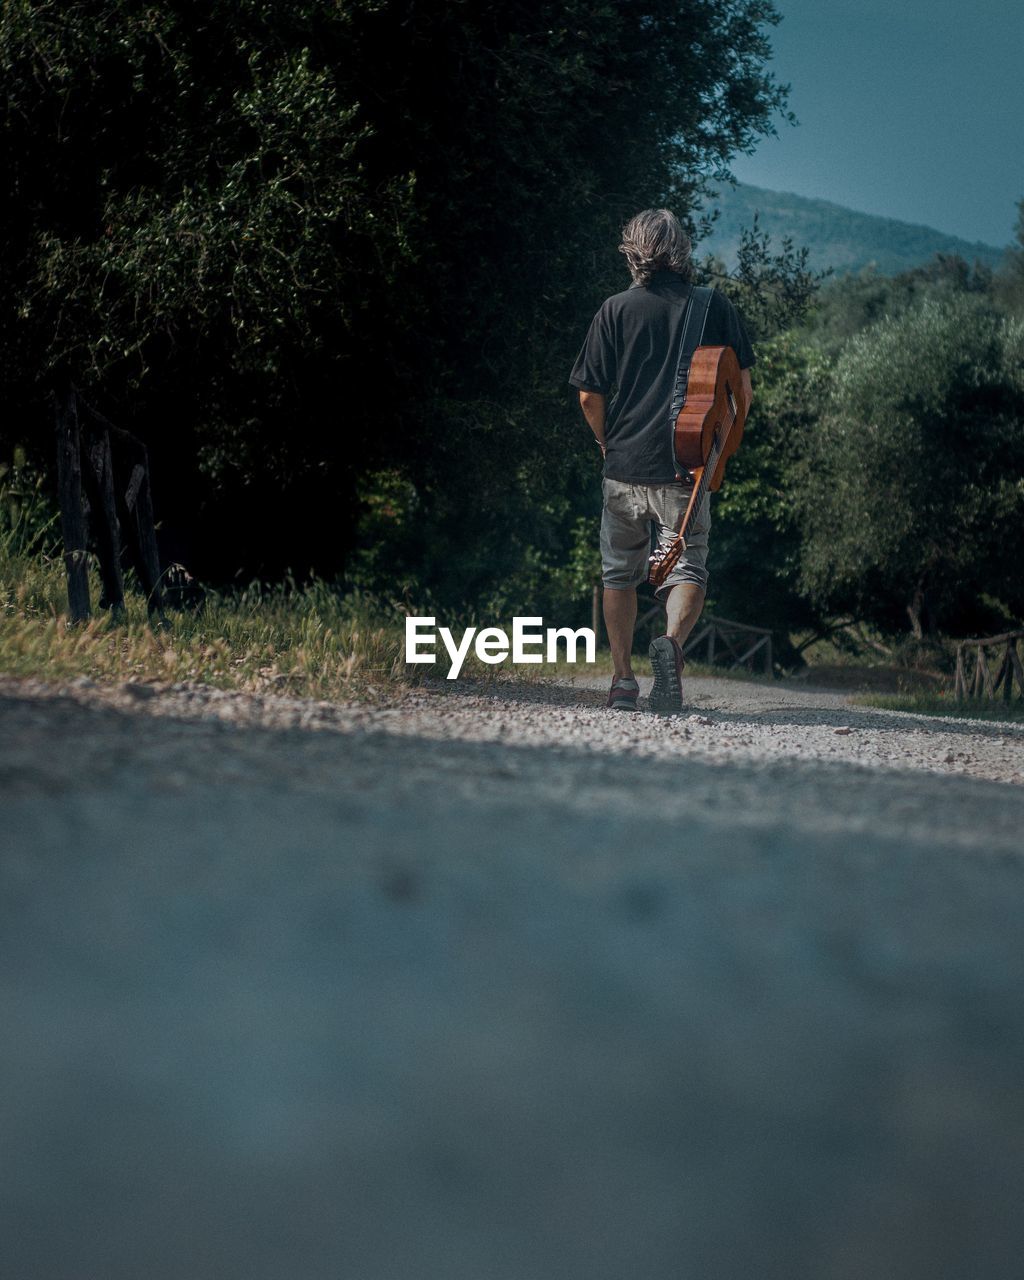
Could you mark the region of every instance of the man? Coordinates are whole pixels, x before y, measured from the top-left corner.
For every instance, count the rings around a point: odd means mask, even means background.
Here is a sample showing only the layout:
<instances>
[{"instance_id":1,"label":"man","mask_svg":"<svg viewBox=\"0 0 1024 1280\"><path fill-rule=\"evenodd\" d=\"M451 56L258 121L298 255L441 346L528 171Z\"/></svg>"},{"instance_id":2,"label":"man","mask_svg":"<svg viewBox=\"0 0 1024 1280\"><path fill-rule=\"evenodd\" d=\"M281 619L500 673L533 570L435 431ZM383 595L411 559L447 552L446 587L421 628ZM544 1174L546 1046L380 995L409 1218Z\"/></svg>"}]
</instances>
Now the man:
<instances>
[{"instance_id":1,"label":"man","mask_svg":"<svg viewBox=\"0 0 1024 1280\"><path fill-rule=\"evenodd\" d=\"M651 551L650 530L653 524L659 545L666 546L678 530L694 485L691 476L680 468L675 458L672 413L685 320L691 295L689 238L671 211L660 209L641 212L626 225L619 248L625 255L634 282L630 288L607 299L594 318L569 380L578 390L582 411L604 456L601 538L604 616L615 670L607 704L614 709L635 710L639 689L630 663L639 584L645 580ZM650 706L662 715L681 711L682 645L702 612L708 576L706 562L710 521L708 494L695 517L685 551L657 594L666 604L668 630L651 644L650 655L655 681ZM751 400L750 370L755 358L738 312L724 296L714 291L708 306L699 345L732 347L738 356L747 408Z\"/></svg>"}]
</instances>

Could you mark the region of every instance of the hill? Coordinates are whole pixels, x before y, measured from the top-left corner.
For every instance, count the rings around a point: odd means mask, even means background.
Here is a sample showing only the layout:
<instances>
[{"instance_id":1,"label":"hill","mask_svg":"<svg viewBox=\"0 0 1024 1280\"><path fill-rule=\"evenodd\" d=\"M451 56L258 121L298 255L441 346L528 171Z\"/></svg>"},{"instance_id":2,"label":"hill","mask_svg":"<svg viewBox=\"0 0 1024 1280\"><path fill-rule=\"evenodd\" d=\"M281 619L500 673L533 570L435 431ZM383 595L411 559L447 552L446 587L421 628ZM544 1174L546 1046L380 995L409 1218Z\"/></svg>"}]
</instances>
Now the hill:
<instances>
[{"instance_id":1,"label":"hill","mask_svg":"<svg viewBox=\"0 0 1024 1280\"><path fill-rule=\"evenodd\" d=\"M937 253L962 256L969 264L977 260L994 268L999 265L1004 250L978 242L969 242L927 227L856 211L827 201L741 184L721 187L706 208L719 208L720 215L712 234L697 246L697 253L714 252L732 266L742 229L752 227L755 212L759 212L759 227L770 234L773 244L780 245L783 237L789 235L797 248L805 246L810 250L809 263L816 270L832 267L838 273L852 272L872 264L882 273L893 274L929 261Z\"/></svg>"}]
</instances>

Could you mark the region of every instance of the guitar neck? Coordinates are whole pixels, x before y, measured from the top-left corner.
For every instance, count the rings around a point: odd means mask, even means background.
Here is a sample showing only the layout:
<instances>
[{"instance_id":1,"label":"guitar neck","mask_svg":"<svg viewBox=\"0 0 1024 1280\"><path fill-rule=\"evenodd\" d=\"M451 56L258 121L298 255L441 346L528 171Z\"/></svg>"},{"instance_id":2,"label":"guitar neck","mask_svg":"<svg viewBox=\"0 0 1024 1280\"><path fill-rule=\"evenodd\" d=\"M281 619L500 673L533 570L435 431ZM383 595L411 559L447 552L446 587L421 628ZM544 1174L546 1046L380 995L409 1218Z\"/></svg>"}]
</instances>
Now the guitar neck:
<instances>
[{"instance_id":1,"label":"guitar neck","mask_svg":"<svg viewBox=\"0 0 1024 1280\"><path fill-rule=\"evenodd\" d=\"M730 389L728 393L729 411L727 420L716 430L714 440L703 467L694 470L694 476L699 470L699 476L679 530L679 535L685 540L688 534L691 522L702 502L721 456L722 451L737 418L736 406Z\"/></svg>"},{"instance_id":2,"label":"guitar neck","mask_svg":"<svg viewBox=\"0 0 1024 1280\"><path fill-rule=\"evenodd\" d=\"M685 540L689 533L691 523L702 503L721 453L722 444L721 431L719 431L703 467L695 469L693 475L699 475L679 530L679 535Z\"/></svg>"}]
</instances>

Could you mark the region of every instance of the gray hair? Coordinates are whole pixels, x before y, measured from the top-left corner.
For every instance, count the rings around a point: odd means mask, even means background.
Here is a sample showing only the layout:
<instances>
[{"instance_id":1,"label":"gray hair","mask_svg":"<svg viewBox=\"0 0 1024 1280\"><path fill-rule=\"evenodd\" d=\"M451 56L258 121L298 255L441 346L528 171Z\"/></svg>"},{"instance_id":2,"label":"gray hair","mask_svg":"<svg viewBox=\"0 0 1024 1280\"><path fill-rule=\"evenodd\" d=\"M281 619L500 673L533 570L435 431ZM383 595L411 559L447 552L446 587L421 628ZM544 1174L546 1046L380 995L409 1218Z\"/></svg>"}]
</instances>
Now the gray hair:
<instances>
[{"instance_id":1,"label":"gray hair","mask_svg":"<svg viewBox=\"0 0 1024 1280\"><path fill-rule=\"evenodd\" d=\"M666 209L648 209L634 216L623 229L619 251L625 255L633 281L643 286L649 285L655 272L661 269L667 269L685 276L689 275L692 247L690 239L673 213Z\"/></svg>"}]
</instances>

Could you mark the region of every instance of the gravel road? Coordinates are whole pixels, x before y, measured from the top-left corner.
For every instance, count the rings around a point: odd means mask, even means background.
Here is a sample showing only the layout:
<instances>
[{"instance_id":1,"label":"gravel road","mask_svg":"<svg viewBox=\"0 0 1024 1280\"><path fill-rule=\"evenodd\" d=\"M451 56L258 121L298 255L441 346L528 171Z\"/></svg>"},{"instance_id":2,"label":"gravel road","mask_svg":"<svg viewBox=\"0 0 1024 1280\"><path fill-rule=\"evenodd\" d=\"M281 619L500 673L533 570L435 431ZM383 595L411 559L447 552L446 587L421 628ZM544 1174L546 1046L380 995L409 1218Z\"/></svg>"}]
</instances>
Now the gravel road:
<instances>
[{"instance_id":1,"label":"gravel road","mask_svg":"<svg viewBox=\"0 0 1024 1280\"><path fill-rule=\"evenodd\" d=\"M788 685L689 680L683 717L605 712L602 686L434 684L343 706L184 687L65 685L0 679L0 1017L0 1209L5 1274L19 1280L667 1280L1020 1280L1024 1178L1024 726L913 717L851 706L843 695Z\"/></svg>"}]
</instances>

